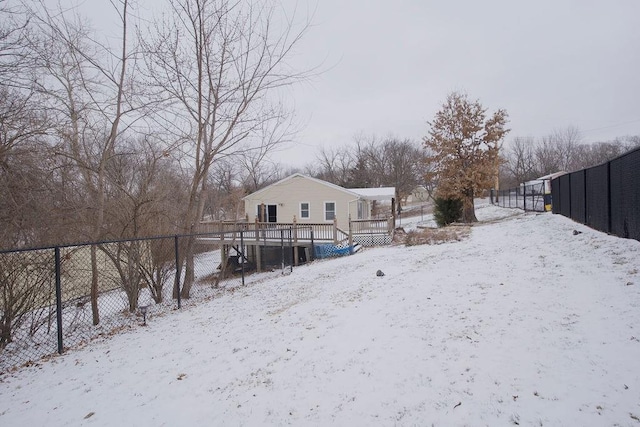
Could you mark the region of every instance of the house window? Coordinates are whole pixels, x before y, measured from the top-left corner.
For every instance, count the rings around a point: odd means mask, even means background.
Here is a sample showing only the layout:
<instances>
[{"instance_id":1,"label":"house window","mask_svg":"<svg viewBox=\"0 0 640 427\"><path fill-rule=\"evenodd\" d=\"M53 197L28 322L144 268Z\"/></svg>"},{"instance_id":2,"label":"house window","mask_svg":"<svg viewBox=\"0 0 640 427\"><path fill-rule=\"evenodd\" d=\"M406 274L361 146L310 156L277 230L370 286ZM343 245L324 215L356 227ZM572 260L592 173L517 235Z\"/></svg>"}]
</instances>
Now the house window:
<instances>
[{"instance_id":1,"label":"house window","mask_svg":"<svg viewBox=\"0 0 640 427\"><path fill-rule=\"evenodd\" d=\"M333 221L335 217L336 206L335 202L326 202L324 203L325 209L324 208L325 214L325 221Z\"/></svg>"},{"instance_id":2,"label":"house window","mask_svg":"<svg viewBox=\"0 0 640 427\"><path fill-rule=\"evenodd\" d=\"M310 204L307 202L301 202L300 205L300 218L308 219L310 216Z\"/></svg>"},{"instance_id":3,"label":"house window","mask_svg":"<svg viewBox=\"0 0 640 427\"><path fill-rule=\"evenodd\" d=\"M365 219L365 216L366 202L361 200L357 202L357 219L362 220L360 219Z\"/></svg>"}]
</instances>

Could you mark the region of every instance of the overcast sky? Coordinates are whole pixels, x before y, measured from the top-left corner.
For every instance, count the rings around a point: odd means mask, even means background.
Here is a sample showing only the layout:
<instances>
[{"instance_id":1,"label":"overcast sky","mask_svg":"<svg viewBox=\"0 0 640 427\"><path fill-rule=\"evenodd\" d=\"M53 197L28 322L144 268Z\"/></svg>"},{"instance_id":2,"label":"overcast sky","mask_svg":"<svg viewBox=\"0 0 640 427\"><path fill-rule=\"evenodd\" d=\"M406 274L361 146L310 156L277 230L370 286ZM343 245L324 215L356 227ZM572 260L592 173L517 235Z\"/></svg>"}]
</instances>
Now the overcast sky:
<instances>
[{"instance_id":1,"label":"overcast sky","mask_svg":"<svg viewBox=\"0 0 640 427\"><path fill-rule=\"evenodd\" d=\"M394 136L419 140L428 133L428 125L450 91L465 91L473 99L478 99L491 112L499 108L507 109L510 117L508 140L516 136L540 137L568 126L576 126L581 130L584 142L612 139L617 136L640 135L640 0L540 0L527 2L510 0L455 1L429 0L318 0L314 26L303 41L293 62L301 67L320 65L327 71L289 92L299 122L306 124L290 148L279 152L275 159L300 167L312 159L317 147L333 147L352 144L355 135ZM296 0L283 0L287 8ZM305 8L308 0L298 0Z\"/></svg>"},{"instance_id":2,"label":"overcast sky","mask_svg":"<svg viewBox=\"0 0 640 427\"><path fill-rule=\"evenodd\" d=\"M309 147L348 145L356 134L392 135L418 140L428 132L428 124L450 91L465 91L491 111L501 108L508 110L512 130L507 139L517 136L539 137L573 124L581 130L585 142L611 139L617 136L640 133L640 0L587 1L545 0L526 2L507 0L457 1L319 0L314 27L306 39L304 56L310 64L319 60L333 68L293 92L298 116L308 124L299 137L301 147L286 150L284 157L304 158L309 155Z\"/></svg>"}]
</instances>

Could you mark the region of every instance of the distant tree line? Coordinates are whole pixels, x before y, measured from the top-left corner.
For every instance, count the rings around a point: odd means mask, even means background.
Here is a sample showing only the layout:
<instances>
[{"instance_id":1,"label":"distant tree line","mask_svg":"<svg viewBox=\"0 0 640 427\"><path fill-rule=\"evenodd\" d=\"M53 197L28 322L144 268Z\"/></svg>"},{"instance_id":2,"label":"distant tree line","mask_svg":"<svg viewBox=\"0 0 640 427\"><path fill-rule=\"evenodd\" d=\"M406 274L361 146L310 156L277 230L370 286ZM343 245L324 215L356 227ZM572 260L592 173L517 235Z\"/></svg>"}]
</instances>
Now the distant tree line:
<instances>
[{"instance_id":1,"label":"distant tree line","mask_svg":"<svg viewBox=\"0 0 640 427\"><path fill-rule=\"evenodd\" d=\"M305 174L348 188L396 187L397 212L400 212L408 197L418 185L422 185L430 192L433 188L433 183L426 179L430 164L427 160L427 153L419 143L411 140L392 137L381 139L374 136L368 137L360 136L355 138L354 143L350 146L344 146L334 149L321 149L314 164L305 167Z\"/></svg>"},{"instance_id":2,"label":"distant tree line","mask_svg":"<svg viewBox=\"0 0 640 427\"><path fill-rule=\"evenodd\" d=\"M524 182L559 171L571 172L604 163L640 145L640 136L629 136L617 138L611 141L588 143L584 143L579 129L571 126L557 131L538 139L531 137L515 137L503 146L501 157L500 178L500 187L505 188L514 187Z\"/></svg>"}]
</instances>

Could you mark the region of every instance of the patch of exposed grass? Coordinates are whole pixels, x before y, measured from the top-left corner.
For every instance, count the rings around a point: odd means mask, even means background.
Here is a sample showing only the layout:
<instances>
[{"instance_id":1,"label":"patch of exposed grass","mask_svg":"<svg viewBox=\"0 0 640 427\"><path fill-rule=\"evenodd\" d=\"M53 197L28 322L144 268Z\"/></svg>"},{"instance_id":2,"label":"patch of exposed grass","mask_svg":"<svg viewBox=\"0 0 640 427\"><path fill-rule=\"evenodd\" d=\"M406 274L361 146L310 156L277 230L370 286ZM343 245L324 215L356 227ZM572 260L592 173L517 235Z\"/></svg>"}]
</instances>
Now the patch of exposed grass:
<instances>
[{"instance_id":1,"label":"patch of exposed grass","mask_svg":"<svg viewBox=\"0 0 640 427\"><path fill-rule=\"evenodd\" d=\"M458 226L454 227L447 227L435 229L425 229L411 230L404 235L404 244L407 246L426 245L424 244L433 245L460 241L468 237L470 233L470 228L466 226Z\"/></svg>"}]
</instances>

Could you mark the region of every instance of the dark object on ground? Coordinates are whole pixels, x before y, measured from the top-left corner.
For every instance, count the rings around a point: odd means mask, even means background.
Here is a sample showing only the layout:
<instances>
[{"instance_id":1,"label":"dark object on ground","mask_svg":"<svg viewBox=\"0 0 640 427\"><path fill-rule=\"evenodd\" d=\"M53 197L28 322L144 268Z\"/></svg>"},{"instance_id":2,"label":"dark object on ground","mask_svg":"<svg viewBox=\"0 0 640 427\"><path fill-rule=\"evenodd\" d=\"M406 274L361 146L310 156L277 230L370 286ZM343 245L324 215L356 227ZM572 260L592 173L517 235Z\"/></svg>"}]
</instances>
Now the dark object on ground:
<instances>
[{"instance_id":1,"label":"dark object on ground","mask_svg":"<svg viewBox=\"0 0 640 427\"><path fill-rule=\"evenodd\" d=\"M573 235L577 235L582 233L582 232L577 230L573 230Z\"/></svg>"},{"instance_id":2,"label":"dark object on ground","mask_svg":"<svg viewBox=\"0 0 640 427\"><path fill-rule=\"evenodd\" d=\"M377 270L376 275L376 276L381 277L385 275L381 270Z\"/></svg>"}]
</instances>

